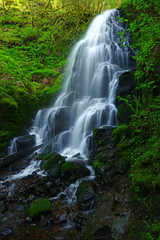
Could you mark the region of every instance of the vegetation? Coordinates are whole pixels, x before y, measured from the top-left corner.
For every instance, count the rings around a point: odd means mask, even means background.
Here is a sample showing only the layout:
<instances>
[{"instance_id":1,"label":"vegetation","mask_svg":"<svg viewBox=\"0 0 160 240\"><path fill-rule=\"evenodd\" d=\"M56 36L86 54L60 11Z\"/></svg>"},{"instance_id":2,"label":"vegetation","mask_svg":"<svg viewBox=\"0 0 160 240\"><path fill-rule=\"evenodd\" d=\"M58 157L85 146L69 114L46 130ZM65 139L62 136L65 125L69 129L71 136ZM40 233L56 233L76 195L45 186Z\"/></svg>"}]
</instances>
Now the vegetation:
<instances>
[{"instance_id":1,"label":"vegetation","mask_svg":"<svg viewBox=\"0 0 160 240\"><path fill-rule=\"evenodd\" d=\"M120 7L126 12L126 17L120 20L128 23L128 29L131 33L132 39L132 47L135 52L135 58L137 62L137 66L135 74L135 96L120 99L128 105L132 114L130 123L119 126L112 134L112 139L118 146L119 152L122 158L130 164L130 170L131 188L134 199L138 202L140 210L138 215L126 239L141 239L156 240L160 238L158 234L160 229L157 212L159 211L160 201L160 138L160 78L159 73L160 51L160 4L159 0L125 0L121 1L115 0L82 0L78 1L70 0L31 0L16 0L12 1L6 0L2 0L0 8L0 44L1 48L0 53L0 149L4 148L12 137L19 133L20 129L28 124L30 120L38 109L47 105L61 87L63 76L63 70L70 48L83 33L92 18L103 10L109 7ZM45 210L50 208L49 204L43 199L38 201L31 206L30 213L32 218L41 212L43 201ZM100 160L93 165L97 172L100 167ZM139 231L135 235L135 230L139 227ZM124 41L123 36L123 31L121 34L122 41ZM100 139L99 145L104 145ZM44 167L48 168L47 163Z\"/></svg>"},{"instance_id":2,"label":"vegetation","mask_svg":"<svg viewBox=\"0 0 160 240\"><path fill-rule=\"evenodd\" d=\"M36 201L32 203L30 208L29 211L30 215L32 219L39 217L42 213L45 213L51 211L51 206L50 202L46 199L44 198L40 198L42 199L37 199Z\"/></svg>"},{"instance_id":3,"label":"vegetation","mask_svg":"<svg viewBox=\"0 0 160 240\"><path fill-rule=\"evenodd\" d=\"M135 82L136 88L135 94L132 98L129 95L126 99L121 98L129 107L132 113L131 120L129 124L120 125L112 134L112 140L117 143L121 157L128 160L130 167L131 188L134 198L140 205L138 215L126 239L147 239L154 240L159 239L159 217L157 216L155 208L159 211L160 200L159 196L160 192L160 139L159 140L160 133L159 129L160 123L160 78L159 74L160 38L160 23L159 19L160 15L159 9L160 5L159 1L124 0L121 7L126 12L126 18L120 19L128 23L128 29L131 33L132 39L132 47L137 55L135 57L137 64L135 75ZM134 230L139 228L139 231L136 235Z\"/></svg>"},{"instance_id":4,"label":"vegetation","mask_svg":"<svg viewBox=\"0 0 160 240\"><path fill-rule=\"evenodd\" d=\"M7 0L2 0L0 7L0 44L1 48L0 53L0 149L3 149L8 143L10 139L19 134L21 129L30 124L30 120L35 114L38 108L44 107L57 92L61 88L62 75L67 56L70 48L74 43L77 38L81 36L90 20L104 7L104 1L101 0L94 6L90 0L86 1L79 1L75 4L72 0L68 1L59 1L35 0L31 1L25 0L24 1L18 0L11 1Z\"/></svg>"}]
</instances>

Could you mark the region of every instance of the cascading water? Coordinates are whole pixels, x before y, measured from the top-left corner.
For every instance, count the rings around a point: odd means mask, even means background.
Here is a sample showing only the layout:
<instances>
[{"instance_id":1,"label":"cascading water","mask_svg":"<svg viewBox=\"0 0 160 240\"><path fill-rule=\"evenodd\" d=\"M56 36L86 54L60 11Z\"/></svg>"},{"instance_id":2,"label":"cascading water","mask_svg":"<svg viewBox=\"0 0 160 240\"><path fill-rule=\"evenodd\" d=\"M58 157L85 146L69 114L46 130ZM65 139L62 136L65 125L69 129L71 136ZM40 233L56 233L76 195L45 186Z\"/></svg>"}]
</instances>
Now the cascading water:
<instances>
[{"instance_id":1,"label":"cascading water","mask_svg":"<svg viewBox=\"0 0 160 240\"><path fill-rule=\"evenodd\" d=\"M66 160L83 160L83 165L85 165L89 152L93 128L102 128L106 126L118 126L117 115L117 109L115 105L116 94L118 85L119 77L122 73L129 70L130 66L129 60L130 56L130 52L127 46L129 40L129 36L124 27L117 17L121 14L116 10L108 10L94 19L85 35L83 39L76 44L71 53L64 81L65 85L54 104L51 108L38 111L32 128L29 133L35 135L37 145L43 143L46 148L51 152L55 151L66 157ZM45 194L50 201L55 201L55 205L60 209L58 215L54 208L51 221L47 219L47 226L43 224L46 220L42 218L42 227L50 227L49 222L54 222L54 229L56 225L56 218L60 213L59 219L61 218L58 231L61 229L61 236L54 239L66 239L63 234L67 228L74 228L77 217L77 206L73 207L77 197L77 189L81 182L90 180L95 177L94 172L91 166L86 166L91 174L89 176L84 174L82 178L78 178L75 183L71 183L68 187L64 189L65 182L63 183L64 179L55 179L47 176L46 188L47 193L49 185L53 182L56 185L51 194L43 193L46 191L40 190L42 185L36 184L41 182L37 174L43 175L43 171L38 172L40 168L40 163L33 154L28 162L22 167L20 172L13 168L16 174L1 178L0 185L4 190L5 196L13 197L12 201L8 201L9 203L16 199L18 205L23 201L22 206L26 202L37 197L37 191L40 196ZM13 139L9 149L9 155L21 150L20 145L31 147L35 142L34 136L31 136L31 140L25 141L25 136L21 136ZM86 200L88 201L88 194L91 195L90 210L92 209L98 198L94 198L89 187ZM30 175L36 171L31 182L28 177L19 185L17 179ZM119 43L121 39L119 33L125 31L126 43ZM8 221L12 223L18 218L18 225L20 220L19 216ZM67 223L61 228L61 223L67 220ZM25 192L25 186L32 184ZM26 196L20 198L20 193ZM4 215L5 219L11 214ZM14 194L18 189L18 195ZM32 191L36 193L31 196ZM45 189L43 182L42 189ZM65 208L64 217L63 219L63 212ZM15 202L13 208L17 210L15 206ZM56 229L53 234L56 234ZM8 210L10 212L12 207ZM37 224L38 230L40 229Z\"/></svg>"},{"instance_id":2,"label":"cascading water","mask_svg":"<svg viewBox=\"0 0 160 240\"><path fill-rule=\"evenodd\" d=\"M118 79L121 74L128 69L128 48L121 44L119 44L120 40L120 32L124 31L124 29L117 17L120 13L116 10L108 10L96 17L91 24L83 39L76 44L70 56L70 60L68 64L65 80L65 85L57 100L51 108L39 111L36 116L33 128L32 128L31 132L37 136L37 143L44 141L44 144L50 144L51 150L67 156L72 157L79 152L82 157L86 158L89 141L93 128L99 128L105 126L115 126L118 124L117 119L117 110L114 104L116 96L116 91L118 83Z\"/></svg>"},{"instance_id":3,"label":"cascading water","mask_svg":"<svg viewBox=\"0 0 160 240\"><path fill-rule=\"evenodd\" d=\"M120 40L120 32L125 31L122 24L117 17L119 15L119 11L115 10L108 10L96 17L91 24L83 39L78 42L72 50L67 68L65 80L64 79L65 85L59 96L54 104L51 108L38 111L32 128L29 134L36 134L37 144L43 143L49 147L50 147L50 151L55 151L70 158L76 155L78 155L86 159L88 154L89 144L91 135L93 128L100 128L106 126L115 126L118 124L117 119L117 109L115 105L116 92L119 77L123 72L128 70L129 54L128 47L124 46L128 41L128 37L127 35L125 44L119 44Z\"/></svg>"}]
</instances>

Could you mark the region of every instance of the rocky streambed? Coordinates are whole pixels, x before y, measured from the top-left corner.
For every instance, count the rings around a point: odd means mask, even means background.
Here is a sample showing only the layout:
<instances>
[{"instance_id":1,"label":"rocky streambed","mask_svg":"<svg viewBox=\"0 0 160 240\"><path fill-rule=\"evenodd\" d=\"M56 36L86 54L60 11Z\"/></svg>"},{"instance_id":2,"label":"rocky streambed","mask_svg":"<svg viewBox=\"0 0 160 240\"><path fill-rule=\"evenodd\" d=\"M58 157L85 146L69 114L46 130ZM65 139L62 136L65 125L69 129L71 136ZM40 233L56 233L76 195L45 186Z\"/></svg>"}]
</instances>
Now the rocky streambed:
<instances>
[{"instance_id":1,"label":"rocky streambed","mask_svg":"<svg viewBox=\"0 0 160 240\"><path fill-rule=\"evenodd\" d=\"M109 240L120 239L125 239L125 235L133 219L135 211L129 191L128 181L128 170L127 166L119 157L117 148L114 144L110 142L110 136L113 129L109 128L106 130L97 130L94 136L95 146L95 150L92 154L90 160L90 164L94 166L96 173L96 177L90 177L91 173L89 168L86 165L87 162L80 160L66 162L64 158L56 153L52 153L44 157L40 165L43 170L43 176L36 169L32 174L20 179L13 179L9 181L4 181L6 177L14 174L24 168L32 161L37 163L41 157L34 153L17 162L16 161L9 166L0 170L0 180L2 181L0 191L0 239L5 239L9 240L14 239L18 240L27 239L61 239L92 240L105 239ZM30 207L38 199L45 199L49 200L51 207L49 211L43 212L37 216L31 218Z\"/></svg>"}]
</instances>

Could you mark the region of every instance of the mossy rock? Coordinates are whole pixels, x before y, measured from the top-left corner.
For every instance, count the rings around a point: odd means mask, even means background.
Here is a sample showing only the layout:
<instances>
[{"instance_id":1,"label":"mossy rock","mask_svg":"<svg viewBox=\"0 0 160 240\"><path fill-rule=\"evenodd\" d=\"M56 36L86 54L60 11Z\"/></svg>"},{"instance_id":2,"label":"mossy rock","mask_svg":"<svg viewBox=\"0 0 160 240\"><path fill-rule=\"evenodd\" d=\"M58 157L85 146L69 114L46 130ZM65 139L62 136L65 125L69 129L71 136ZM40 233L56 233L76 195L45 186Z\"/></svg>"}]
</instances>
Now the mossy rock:
<instances>
[{"instance_id":1,"label":"mossy rock","mask_svg":"<svg viewBox=\"0 0 160 240\"><path fill-rule=\"evenodd\" d=\"M114 143L118 143L122 142L121 143L128 138L129 140L132 136L133 132L132 126L124 124L121 125L114 129L113 133L112 131L111 141Z\"/></svg>"},{"instance_id":2,"label":"mossy rock","mask_svg":"<svg viewBox=\"0 0 160 240\"><path fill-rule=\"evenodd\" d=\"M39 198L41 199L38 199L34 202L32 203L30 208L29 211L30 215L32 219L40 217L40 215L48 212L51 211L51 203L49 202L50 201L44 198Z\"/></svg>"},{"instance_id":3,"label":"mossy rock","mask_svg":"<svg viewBox=\"0 0 160 240\"><path fill-rule=\"evenodd\" d=\"M79 205L79 207L83 210L89 210L93 209L97 206L98 200L97 196L92 187L91 182L87 181L82 181L84 182L81 182L78 188L76 193L77 197L77 201Z\"/></svg>"},{"instance_id":4,"label":"mossy rock","mask_svg":"<svg viewBox=\"0 0 160 240\"><path fill-rule=\"evenodd\" d=\"M70 185L68 184L75 182L76 180L86 176L90 175L90 171L85 165L83 162L77 161L79 162L68 162L64 163L61 167L60 173L61 177L64 181L66 185Z\"/></svg>"},{"instance_id":5,"label":"mossy rock","mask_svg":"<svg viewBox=\"0 0 160 240\"><path fill-rule=\"evenodd\" d=\"M65 158L59 154L55 152L51 153L43 158L43 159L40 166L41 168L42 169L49 173L50 174L54 177L59 177L60 175L60 171L61 167L65 162Z\"/></svg>"}]
</instances>

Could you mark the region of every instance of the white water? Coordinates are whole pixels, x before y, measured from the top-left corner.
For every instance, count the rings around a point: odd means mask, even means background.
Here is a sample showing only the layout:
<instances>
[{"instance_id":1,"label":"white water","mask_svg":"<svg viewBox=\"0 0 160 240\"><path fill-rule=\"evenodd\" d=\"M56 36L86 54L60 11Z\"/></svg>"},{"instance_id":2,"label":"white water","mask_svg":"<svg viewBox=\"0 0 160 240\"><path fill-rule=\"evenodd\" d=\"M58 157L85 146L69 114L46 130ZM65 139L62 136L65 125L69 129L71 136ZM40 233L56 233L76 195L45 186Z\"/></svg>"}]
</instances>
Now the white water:
<instances>
[{"instance_id":1,"label":"white water","mask_svg":"<svg viewBox=\"0 0 160 240\"><path fill-rule=\"evenodd\" d=\"M65 84L58 98L51 108L38 111L34 123L31 133L36 135L37 139L37 144L43 142L51 147L51 151L55 151L70 158L79 152L83 158L87 159L90 141L90 137L92 133L93 128L98 128L106 126L115 126L118 124L117 119L117 109L114 104L116 96L116 91L118 84L118 79L121 74L128 69L128 48L123 45L118 44L120 41L119 33L124 31L121 22L116 18L119 13L117 10L108 10L96 17L91 24L83 39L76 44L71 53L64 82Z\"/></svg>"},{"instance_id":2,"label":"white water","mask_svg":"<svg viewBox=\"0 0 160 240\"><path fill-rule=\"evenodd\" d=\"M65 78L64 81L64 86L57 99L51 108L45 109L38 111L34 121L34 125L31 129L30 134L35 134L37 143L37 145L43 143L50 148L50 151L54 151L66 156L68 160L73 159L75 154L79 154L78 158L87 159L91 146L91 137L93 128L101 128L107 126L118 126L117 115L117 109L115 105L116 93L119 77L124 72L129 70L129 53L127 45L129 36L125 32L126 38L126 42L123 44L119 44L120 40L120 32L125 31L122 24L118 19L119 13L117 10L107 10L102 14L97 16L92 22L84 37L74 47L70 55ZM37 166L33 162L31 166L12 178L13 179L25 176L29 173L33 172ZM10 154L16 151L16 139L14 139L10 147Z\"/></svg>"}]
</instances>

